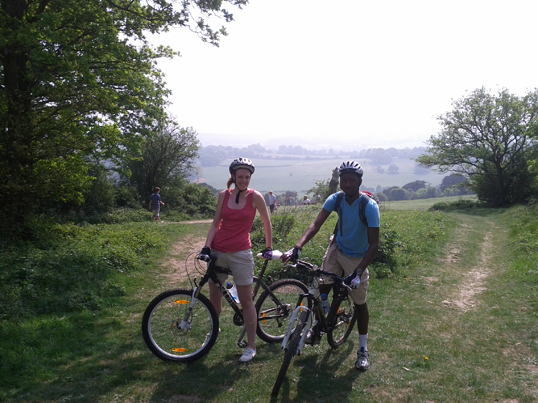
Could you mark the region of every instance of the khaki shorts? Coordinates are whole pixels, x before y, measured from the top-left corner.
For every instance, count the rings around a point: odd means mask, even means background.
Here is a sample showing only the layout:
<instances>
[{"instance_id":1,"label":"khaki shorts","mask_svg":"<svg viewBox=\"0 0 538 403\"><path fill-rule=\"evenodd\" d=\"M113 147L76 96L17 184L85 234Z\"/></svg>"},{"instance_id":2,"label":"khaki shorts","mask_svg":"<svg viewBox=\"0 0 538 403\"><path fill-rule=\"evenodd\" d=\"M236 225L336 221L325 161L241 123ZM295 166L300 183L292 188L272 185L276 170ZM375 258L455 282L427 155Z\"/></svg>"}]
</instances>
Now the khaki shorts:
<instances>
[{"instance_id":1,"label":"khaki shorts","mask_svg":"<svg viewBox=\"0 0 538 403\"><path fill-rule=\"evenodd\" d=\"M252 251L249 249L231 253L225 253L212 249L210 254L217 257L216 266L230 269L236 285L245 286L252 285L254 272L254 263ZM229 275L222 273L216 273L221 283L225 284Z\"/></svg>"},{"instance_id":2,"label":"khaki shorts","mask_svg":"<svg viewBox=\"0 0 538 403\"><path fill-rule=\"evenodd\" d=\"M338 245L335 241L328 248L324 257L321 269L329 272L347 277L357 268L362 259L351 257L345 254L339 249ZM367 268L361 275L361 282L358 288L348 292L355 304L360 305L366 303L366 299L369 282L369 272ZM332 279L325 277L322 281L323 284L327 284L332 283Z\"/></svg>"}]
</instances>

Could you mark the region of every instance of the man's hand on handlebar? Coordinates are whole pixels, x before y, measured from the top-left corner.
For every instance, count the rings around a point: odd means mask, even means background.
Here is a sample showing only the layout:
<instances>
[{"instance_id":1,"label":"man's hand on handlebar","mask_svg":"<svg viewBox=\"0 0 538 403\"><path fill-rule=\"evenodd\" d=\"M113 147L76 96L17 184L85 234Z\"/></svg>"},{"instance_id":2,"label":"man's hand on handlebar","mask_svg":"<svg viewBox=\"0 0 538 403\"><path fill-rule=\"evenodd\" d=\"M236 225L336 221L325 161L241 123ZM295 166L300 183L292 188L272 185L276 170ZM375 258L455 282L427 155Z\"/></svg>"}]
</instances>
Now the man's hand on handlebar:
<instances>
[{"instance_id":1,"label":"man's hand on handlebar","mask_svg":"<svg viewBox=\"0 0 538 403\"><path fill-rule=\"evenodd\" d=\"M211 251L209 247L205 246L204 246L200 252L198 256L198 259L208 262L210 261L210 255Z\"/></svg>"},{"instance_id":2,"label":"man's hand on handlebar","mask_svg":"<svg viewBox=\"0 0 538 403\"><path fill-rule=\"evenodd\" d=\"M282 260L284 264L285 264L291 261L292 263L296 263L300 256L301 251L300 250L297 246L294 246L294 247L282 255Z\"/></svg>"},{"instance_id":3,"label":"man's hand on handlebar","mask_svg":"<svg viewBox=\"0 0 538 403\"><path fill-rule=\"evenodd\" d=\"M357 289L360 285L360 279L362 272L362 270L355 270L354 272L345 279L344 284L348 286L352 289Z\"/></svg>"}]
</instances>

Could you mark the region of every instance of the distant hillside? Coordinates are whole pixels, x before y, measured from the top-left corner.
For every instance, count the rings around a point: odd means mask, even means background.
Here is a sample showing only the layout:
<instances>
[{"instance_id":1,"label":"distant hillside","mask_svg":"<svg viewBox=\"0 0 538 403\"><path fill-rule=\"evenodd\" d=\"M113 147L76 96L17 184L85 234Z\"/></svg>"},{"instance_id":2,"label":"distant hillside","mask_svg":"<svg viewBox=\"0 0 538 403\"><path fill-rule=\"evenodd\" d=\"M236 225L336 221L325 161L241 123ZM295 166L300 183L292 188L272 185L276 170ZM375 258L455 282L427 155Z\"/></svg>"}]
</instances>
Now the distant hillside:
<instances>
[{"instance_id":1,"label":"distant hillside","mask_svg":"<svg viewBox=\"0 0 538 403\"><path fill-rule=\"evenodd\" d=\"M342 161L352 159L357 161L363 166L364 172L363 188L374 191L378 191L391 186L401 186L417 180L423 180L434 186L441 184L443 176L424 168L418 167L412 159L425 152L426 148L422 147L402 149L372 149L350 152L346 155L328 150L307 150L301 147L281 146L276 150L268 150L258 144L249 146L241 149L232 147L220 146L213 146L203 147L200 151L200 164L198 176L190 178L194 181L204 182L217 189L223 189L229 176L228 171L229 162L234 158L241 156L252 159L256 167L256 171L251 182L252 187L260 191L265 192L270 190L279 193L289 190L304 194L309 189L313 187L317 181L330 179L332 170L340 165Z\"/></svg>"}]
</instances>

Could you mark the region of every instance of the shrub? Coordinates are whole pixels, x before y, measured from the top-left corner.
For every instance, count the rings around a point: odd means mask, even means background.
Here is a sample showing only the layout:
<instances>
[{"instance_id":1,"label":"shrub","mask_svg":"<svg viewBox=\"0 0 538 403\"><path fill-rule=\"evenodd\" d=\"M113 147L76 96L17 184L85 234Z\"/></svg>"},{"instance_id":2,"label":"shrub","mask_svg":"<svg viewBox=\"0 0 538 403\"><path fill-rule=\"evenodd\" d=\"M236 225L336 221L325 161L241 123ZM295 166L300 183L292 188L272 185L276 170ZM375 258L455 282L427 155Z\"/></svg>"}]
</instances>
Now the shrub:
<instances>
[{"instance_id":1,"label":"shrub","mask_svg":"<svg viewBox=\"0 0 538 403\"><path fill-rule=\"evenodd\" d=\"M484 203L477 201L469 200L465 199L461 199L453 202L440 202L436 203L431 207L430 207L429 211L442 211L461 210L470 209L480 207L484 207L485 205Z\"/></svg>"},{"instance_id":2,"label":"shrub","mask_svg":"<svg viewBox=\"0 0 538 403\"><path fill-rule=\"evenodd\" d=\"M152 227L146 228L128 228L104 226L95 226L55 225L50 240L46 248L40 249L31 244L21 244L12 250L4 250L0 257L0 318L21 317L33 315L59 313L83 310L96 310L102 306L104 299L123 295L123 288L117 280L118 275L138 270L143 266L151 250L163 250L162 237L155 233Z\"/></svg>"},{"instance_id":3,"label":"shrub","mask_svg":"<svg viewBox=\"0 0 538 403\"><path fill-rule=\"evenodd\" d=\"M407 249L400 240L396 232L391 224L381 224L380 233L380 245L373 263L370 268L370 272L373 272L378 278L387 277L395 273L398 265L396 251L398 247L403 250Z\"/></svg>"}]
</instances>

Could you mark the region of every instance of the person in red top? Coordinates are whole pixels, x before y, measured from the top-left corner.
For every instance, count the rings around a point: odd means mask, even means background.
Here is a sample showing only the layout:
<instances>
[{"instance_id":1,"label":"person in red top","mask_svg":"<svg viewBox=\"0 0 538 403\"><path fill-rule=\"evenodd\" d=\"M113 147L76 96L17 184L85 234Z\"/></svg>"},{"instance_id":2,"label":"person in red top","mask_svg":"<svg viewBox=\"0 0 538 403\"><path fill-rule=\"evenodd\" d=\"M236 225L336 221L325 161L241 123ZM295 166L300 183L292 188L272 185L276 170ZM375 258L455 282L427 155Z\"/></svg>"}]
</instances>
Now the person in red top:
<instances>
[{"instance_id":1,"label":"person in red top","mask_svg":"<svg viewBox=\"0 0 538 403\"><path fill-rule=\"evenodd\" d=\"M266 249L262 253L272 249L272 227L264 198L259 192L249 188L250 179L255 170L253 162L246 158L238 158L233 160L229 168L231 176L228 181L227 188L220 193L214 218L205 243L200 255L212 255L217 257L216 264L221 267L229 268L232 273L242 308L248 341L247 347L238 361L243 362L251 361L256 354L255 339L256 335L257 319L254 303L252 299L252 289L254 270L254 261L251 249L250 232L257 210L260 215L264 225ZM222 295L215 284L210 281L209 285L211 302L220 316L222 308ZM225 284L227 275L219 273L219 280Z\"/></svg>"}]
</instances>

